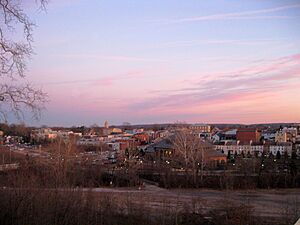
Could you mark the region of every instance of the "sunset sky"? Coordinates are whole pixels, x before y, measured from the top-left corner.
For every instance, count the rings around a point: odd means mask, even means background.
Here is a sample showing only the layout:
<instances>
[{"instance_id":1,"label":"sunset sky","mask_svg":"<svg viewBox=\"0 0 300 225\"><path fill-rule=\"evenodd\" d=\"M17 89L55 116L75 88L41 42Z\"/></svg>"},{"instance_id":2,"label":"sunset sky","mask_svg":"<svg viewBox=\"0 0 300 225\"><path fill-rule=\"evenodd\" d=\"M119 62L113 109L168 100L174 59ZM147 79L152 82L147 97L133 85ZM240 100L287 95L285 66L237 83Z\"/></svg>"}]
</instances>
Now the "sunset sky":
<instances>
[{"instance_id":1,"label":"sunset sky","mask_svg":"<svg viewBox=\"0 0 300 225\"><path fill-rule=\"evenodd\" d=\"M203 123L254 123L277 122L300 122L300 1L251 0L235 1L212 0L208 1L186 0L51 0L47 8L47 12L37 12L35 8L30 6L29 16L38 24L34 31L34 47L35 53L28 65L27 79L48 93L50 101L39 122L27 120L28 124L41 125L90 125L95 123L102 125L106 119L111 124L121 124L126 121L133 124L150 123L163 123L181 121Z\"/></svg>"}]
</instances>

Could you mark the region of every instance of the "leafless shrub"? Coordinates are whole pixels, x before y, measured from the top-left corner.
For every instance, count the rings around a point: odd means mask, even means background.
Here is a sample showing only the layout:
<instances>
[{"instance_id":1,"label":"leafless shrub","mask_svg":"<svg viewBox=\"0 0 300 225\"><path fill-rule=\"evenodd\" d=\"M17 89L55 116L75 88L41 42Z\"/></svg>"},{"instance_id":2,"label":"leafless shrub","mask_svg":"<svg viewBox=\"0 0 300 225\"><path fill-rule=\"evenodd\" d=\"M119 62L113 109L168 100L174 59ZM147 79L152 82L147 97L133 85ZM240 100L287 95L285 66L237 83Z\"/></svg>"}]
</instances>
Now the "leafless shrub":
<instances>
[{"instance_id":1,"label":"leafless shrub","mask_svg":"<svg viewBox=\"0 0 300 225\"><path fill-rule=\"evenodd\" d=\"M223 225L247 225L254 224L253 208L251 205L247 204L237 204L233 202L226 200L222 201L224 202L220 202L220 206L215 210L211 211L210 217L214 219L213 220L214 224Z\"/></svg>"}]
</instances>

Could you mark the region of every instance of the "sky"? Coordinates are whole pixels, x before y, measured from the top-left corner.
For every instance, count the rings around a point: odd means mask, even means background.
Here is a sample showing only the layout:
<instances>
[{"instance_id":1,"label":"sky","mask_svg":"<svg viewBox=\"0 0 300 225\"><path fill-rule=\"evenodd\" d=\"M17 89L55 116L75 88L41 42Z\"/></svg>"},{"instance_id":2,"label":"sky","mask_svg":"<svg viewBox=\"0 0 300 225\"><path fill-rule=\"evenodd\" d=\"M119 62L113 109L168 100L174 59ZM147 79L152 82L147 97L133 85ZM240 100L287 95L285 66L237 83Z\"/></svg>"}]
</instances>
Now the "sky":
<instances>
[{"instance_id":1,"label":"sky","mask_svg":"<svg viewBox=\"0 0 300 225\"><path fill-rule=\"evenodd\" d=\"M132 124L185 122L192 123L247 123L300 122L300 1L252 0L212 0L208 1L190 0L88 0L51 0L47 7L47 12L41 12L30 6L29 15L37 25L34 31L34 54L28 64L27 79L48 93L49 101L39 121L27 120L28 124L58 126L102 125L106 120L111 124L121 124L126 121Z\"/></svg>"}]
</instances>

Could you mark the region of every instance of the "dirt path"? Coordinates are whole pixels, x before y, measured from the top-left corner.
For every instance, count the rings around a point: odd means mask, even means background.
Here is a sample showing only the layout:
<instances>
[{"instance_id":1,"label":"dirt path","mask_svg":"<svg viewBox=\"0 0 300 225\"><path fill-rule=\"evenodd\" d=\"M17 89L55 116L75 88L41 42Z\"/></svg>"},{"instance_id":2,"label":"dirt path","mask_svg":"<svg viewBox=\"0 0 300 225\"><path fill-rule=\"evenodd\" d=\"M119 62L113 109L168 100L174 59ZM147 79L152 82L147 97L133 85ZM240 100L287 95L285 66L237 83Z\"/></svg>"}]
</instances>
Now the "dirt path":
<instances>
[{"instance_id":1,"label":"dirt path","mask_svg":"<svg viewBox=\"0 0 300 225\"><path fill-rule=\"evenodd\" d=\"M259 216L278 217L285 216L296 213L300 216L300 189L257 190L248 190L224 191L205 189L165 189L152 185L146 184L144 188L140 190L137 188L99 188L91 189L97 193L105 193L113 195L117 195L120 199L124 197L128 198L128 196L134 201L138 202L142 200L145 207L152 209L159 209L165 207L175 208L181 210L187 209L205 212L229 203L238 205L243 204L253 207L255 214Z\"/></svg>"}]
</instances>

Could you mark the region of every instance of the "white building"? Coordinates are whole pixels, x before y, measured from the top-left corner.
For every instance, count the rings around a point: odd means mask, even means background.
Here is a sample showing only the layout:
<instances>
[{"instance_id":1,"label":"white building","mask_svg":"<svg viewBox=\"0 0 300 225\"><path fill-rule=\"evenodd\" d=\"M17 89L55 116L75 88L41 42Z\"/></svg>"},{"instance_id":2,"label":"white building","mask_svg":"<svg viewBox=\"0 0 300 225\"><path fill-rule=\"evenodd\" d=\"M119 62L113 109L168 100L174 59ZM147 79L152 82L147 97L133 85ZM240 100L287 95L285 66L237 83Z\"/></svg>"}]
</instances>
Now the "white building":
<instances>
[{"instance_id":1,"label":"white building","mask_svg":"<svg viewBox=\"0 0 300 225\"><path fill-rule=\"evenodd\" d=\"M278 143L271 145L270 144L269 151L273 156L276 156L277 152L279 151L281 155L285 155L283 154L287 153L289 157L290 156L292 155L292 143L287 142L283 143Z\"/></svg>"},{"instance_id":2,"label":"white building","mask_svg":"<svg viewBox=\"0 0 300 225\"><path fill-rule=\"evenodd\" d=\"M215 145L214 145L216 150L217 150L227 155L229 151L232 154L236 154L241 155L242 153L247 154L256 155L260 156L263 154L264 150L264 145L262 144L241 145L240 146L239 142L224 142L226 143Z\"/></svg>"},{"instance_id":3,"label":"white building","mask_svg":"<svg viewBox=\"0 0 300 225\"><path fill-rule=\"evenodd\" d=\"M102 143L101 137L94 135L86 135L82 136L77 142L77 145L85 145L100 146Z\"/></svg>"}]
</instances>

